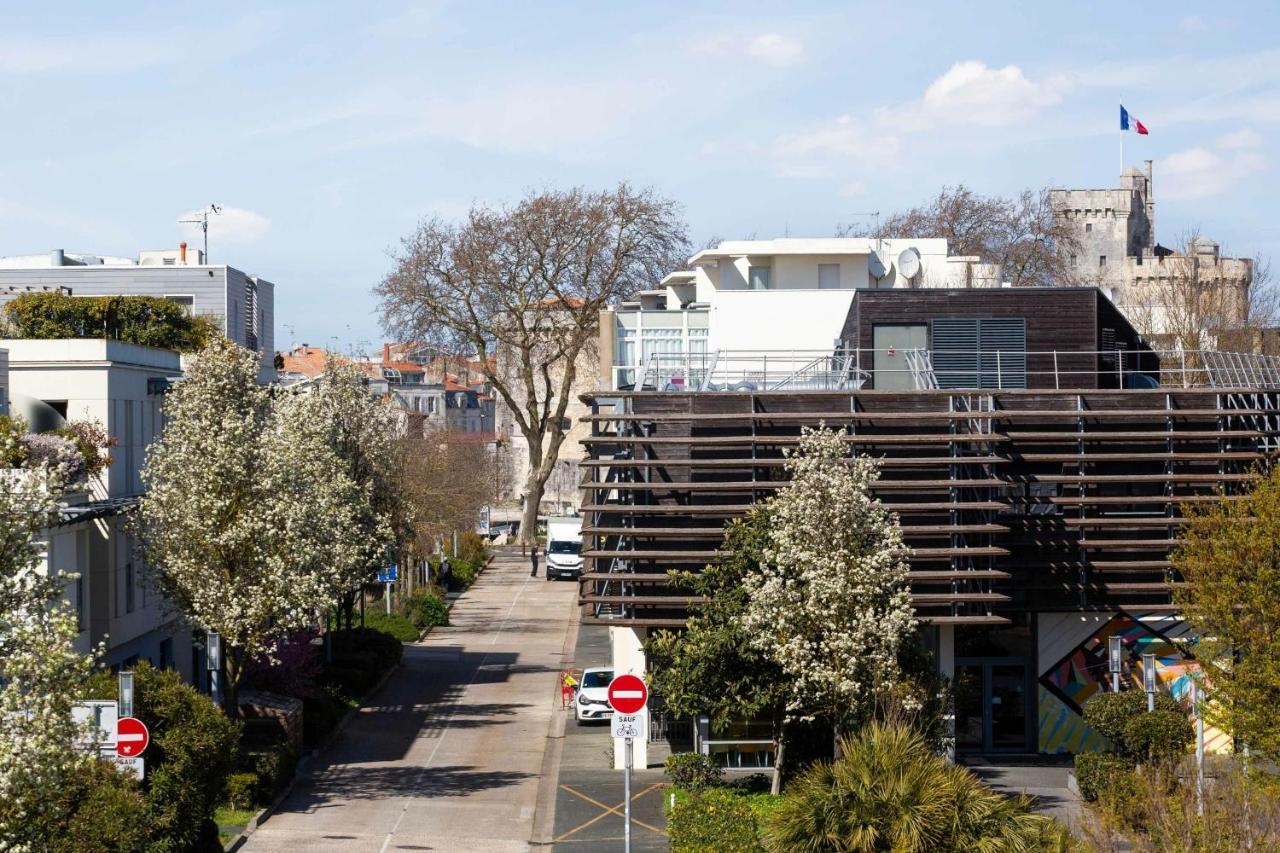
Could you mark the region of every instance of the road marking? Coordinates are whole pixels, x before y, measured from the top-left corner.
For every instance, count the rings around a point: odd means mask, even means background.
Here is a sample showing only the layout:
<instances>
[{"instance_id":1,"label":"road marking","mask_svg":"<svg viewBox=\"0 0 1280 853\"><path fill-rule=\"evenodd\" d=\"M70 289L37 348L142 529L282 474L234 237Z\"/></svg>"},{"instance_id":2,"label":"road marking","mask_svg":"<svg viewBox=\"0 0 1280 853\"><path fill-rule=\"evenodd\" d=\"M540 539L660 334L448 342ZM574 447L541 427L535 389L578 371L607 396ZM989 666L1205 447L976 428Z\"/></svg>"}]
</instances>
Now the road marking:
<instances>
[{"instance_id":1,"label":"road marking","mask_svg":"<svg viewBox=\"0 0 1280 853\"><path fill-rule=\"evenodd\" d=\"M602 809L601 814L553 839L553 843L565 840L597 822L611 814L621 817L626 817L622 810L625 805L625 800L617 805L611 807L567 785L561 784L560 788ZM632 815L633 823L660 835L667 836L667 832L637 819ZM664 783L656 783L632 796L632 802L655 790L666 787Z\"/></svg>"},{"instance_id":2,"label":"road marking","mask_svg":"<svg viewBox=\"0 0 1280 853\"><path fill-rule=\"evenodd\" d=\"M480 661L471 679L463 689L452 706L445 723L440 732L439 737L426 762L414 779L414 788L420 787L424 776L430 769L436 754L442 744L457 714L461 708L467 691L476 683L491 652L486 652ZM505 629L518 602L532 578L526 578L517 593L498 628L490 645L495 645L498 637ZM391 841L405 817L411 801L405 797L405 803L400 814L392 828L387 834L383 844L380 849L380 853L386 853Z\"/></svg>"}]
</instances>

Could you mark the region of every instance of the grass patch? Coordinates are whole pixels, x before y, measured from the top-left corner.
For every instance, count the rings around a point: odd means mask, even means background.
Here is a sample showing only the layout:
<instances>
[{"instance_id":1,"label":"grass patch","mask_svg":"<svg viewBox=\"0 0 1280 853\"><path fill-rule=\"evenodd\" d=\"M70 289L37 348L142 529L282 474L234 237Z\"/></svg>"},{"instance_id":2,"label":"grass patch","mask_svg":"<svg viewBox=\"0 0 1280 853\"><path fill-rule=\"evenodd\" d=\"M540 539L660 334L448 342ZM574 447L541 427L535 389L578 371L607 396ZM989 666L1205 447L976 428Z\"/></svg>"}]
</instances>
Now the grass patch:
<instances>
[{"instance_id":1,"label":"grass patch","mask_svg":"<svg viewBox=\"0 0 1280 853\"><path fill-rule=\"evenodd\" d=\"M237 809L225 804L215 810L214 817L219 829L219 840L224 847L238 836L259 809Z\"/></svg>"}]
</instances>

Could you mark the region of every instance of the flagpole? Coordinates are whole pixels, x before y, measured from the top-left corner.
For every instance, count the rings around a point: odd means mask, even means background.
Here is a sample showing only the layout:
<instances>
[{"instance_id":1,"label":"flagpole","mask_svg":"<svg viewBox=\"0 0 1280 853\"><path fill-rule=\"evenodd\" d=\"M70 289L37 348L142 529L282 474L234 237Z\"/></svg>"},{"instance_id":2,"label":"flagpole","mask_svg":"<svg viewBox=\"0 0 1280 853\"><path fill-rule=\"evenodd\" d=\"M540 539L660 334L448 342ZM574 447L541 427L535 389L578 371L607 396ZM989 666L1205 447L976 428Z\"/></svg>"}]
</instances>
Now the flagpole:
<instances>
[{"instance_id":1,"label":"flagpole","mask_svg":"<svg viewBox=\"0 0 1280 853\"><path fill-rule=\"evenodd\" d=\"M1119 131L1120 155L1120 165L1119 176L1123 176L1125 167L1124 164L1124 139L1125 131L1122 125ZM1123 111L1123 106L1120 107Z\"/></svg>"}]
</instances>

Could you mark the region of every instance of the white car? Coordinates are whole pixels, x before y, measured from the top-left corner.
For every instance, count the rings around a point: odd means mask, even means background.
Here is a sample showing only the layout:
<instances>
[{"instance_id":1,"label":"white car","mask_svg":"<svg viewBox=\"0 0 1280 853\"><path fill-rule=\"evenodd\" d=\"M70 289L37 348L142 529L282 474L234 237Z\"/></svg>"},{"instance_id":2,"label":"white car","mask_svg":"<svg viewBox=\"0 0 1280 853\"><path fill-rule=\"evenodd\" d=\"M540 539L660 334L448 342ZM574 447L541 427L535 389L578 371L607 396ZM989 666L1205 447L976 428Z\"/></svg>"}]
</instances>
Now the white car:
<instances>
[{"instance_id":1,"label":"white car","mask_svg":"<svg viewBox=\"0 0 1280 853\"><path fill-rule=\"evenodd\" d=\"M576 721L580 724L590 721L602 721L610 719L613 712L607 701L607 687L613 679L613 669L609 667L584 668L574 704Z\"/></svg>"}]
</instances>

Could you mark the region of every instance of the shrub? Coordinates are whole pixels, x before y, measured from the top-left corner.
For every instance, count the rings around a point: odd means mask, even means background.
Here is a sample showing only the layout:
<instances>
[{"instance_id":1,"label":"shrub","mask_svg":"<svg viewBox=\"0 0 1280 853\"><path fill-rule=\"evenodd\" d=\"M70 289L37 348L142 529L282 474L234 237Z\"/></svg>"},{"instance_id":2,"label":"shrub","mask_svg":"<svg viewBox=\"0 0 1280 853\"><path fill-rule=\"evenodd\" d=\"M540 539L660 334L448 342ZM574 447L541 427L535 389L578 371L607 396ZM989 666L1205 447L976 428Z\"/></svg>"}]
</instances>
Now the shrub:
<instances>
[{"instance_id":1,"label":"shrub","mask_svg":"<svg viewBox=\"0 0 1280 853\"><path fill-rule=\"evenodd\" d=\"M1128 774L1133 766L1132 762L1123 757L1107 753L1082 753L1075 756L1075 773L1077 786L1082 799L1091 802L1097 800L1100 794L1112 786L1115 778L1118 774Z\"/></svg>"},{"instance_id":2,"label":"shrub","mask_svg":"<svg viewBox=\"0 0 1280 853\"><path fill-rule=\"evenodd\" d=\"M1122 738L1125 748L1132 757L1141 762L1163 762L1173 760L1185 753L1194 738L1194 730L1188 716L1180 710L1158 710L1141 714L1132 718L1124 725Z\"/></svg>"},{"instance_id":3,"label":"shrub","mask_svg":"<svg viewBox=\"0 0 1280 853\"><path fill-rule=\"evenodd\" d=\"M489 542L487 538L473 531L466 531L459 537L459 555L472 565L479 566L483 564L488 555Z\"/></svg>"},{"instance_id":4,"label":"shrub","mask_svg":"<svg viewBox=\"0 0 1280 853\"><path fill-rule=\"evenodd\" d=\"M226 800L232 808L243 810L252 808L257 802L257 795L260 782L256 773L250 772L240 772L228 776L226 794Z\"/></svg>"},{"instance_id":5,"label":"shrub","mask_svg":"<svg viewBox=\"0 0 1280 853\"><path fill-rule=\"evenodd\" d=\"M702 853L707 850L722 853L763 853L756 814L748 798L724 789L710 788L697 793L688 793L683 796L678 795L674 807L669 809L668 822L671 850L675 853Z\"/></svg>"},{"instance_id":6,"label":"shrub","mask_svg":"<svg viewBox=\"0 0 1280 853\"><path fill-rule=\"evenodd\" d=\"M5 415L0 415L0 467L12 468L21 467L26 460L27 451L21 440L27 431L26 425L22 418Z\"/></svg>"},{"instance_id":7,"label":"shrub","mask_svg":"<svg viewBox=\"0 0 1280 853\"><path fill-rule=\"evenodd\" d=\"M84 479L87 469L87 462L76 443L64 437L53 434L39 434L29 433L22 436L20 440L26 452L27 463L34 468L43 465L56 469L61 469L62 475L69 484L78 484Z\"/></svg>"},{"instance_id":8,"label":"shrub","mask_svg":"<svg viewBox=\"0 0 1280 853\"><path fill-rule=\"evenodd\" d=\"M840 851L863 849L917 851L987 849L1034 849L1038 846L1066 844L1065 828L1045 816L1031 814L1029 799L1007 797L985 786L975 775L935 754L921 735L906 726L871 723L841 742L841 759L817 763L799 775L765 823L764 836L772 848L787 850Z\"/></svg>"},{"instance_id":9,"label":"shrub","mask_svg":"<svg viewBox=\"0 0 1280 853\"><path fill-rule=\"evenodd\" d=\"M719 765L708 756L697 753L680 753L669 756L664 765L665 774L672 784L690 791L697 792L709 787L720 785L723 780L723 771Z\"/></svg>"},{"instance_id":10,"label":"shrub","mask_svg":"<svg viewBox=\"0 0 1280 853\"><path fill-rule=\"evenodd\" d=\"M103 761L89 760L77 765L70 775L51 791L52 807L46 814L55 818L57 826L42 827L40 834L48 841L47 849L53 853L79 853L86 850L126 853L146 848L148 837L148 805L138 783L120 773L111 765Z\"/></svg>"},{"instance_id":11,"label":"shrub","mask_svg":"<svg viewBox=\"0 0 1280 853\"><path fill-rule=\"evenodd\" d=\"M87 475L96 476L108 468L113 461L109 449L118 445L118 439L110 436L103 424L94 419L68 421L65 426L52 430L52 434L66 438L76 444L85 461Z\"/></svg>"},{"instance_id":12,"label":"shrub","mask_svg":"<svg viewBox=\"0 0 1280 853\"><path fill-rule=\"evenodd\" d=\"M1147 712L1147 700L1145 692L1135 691L1102 693L1092 698L1085 704L1082 715L1085 723L1110 741L1116 752L1128 756L1133 756L1133 752L1126 747L1124 739L1125 728L1130 720ZM1156 711L1176 711L1181 713L1181 707L1178 702L1168 695L1157 693L1155 699Z\"/></svg>"},{"instance_id":13,"label":"shrub","mask_svg":"<svg viewBox=\"0 0 1280 853\"><path fill-rule=\"evenodd\" d=\"M461 589L466 589L474 583L479 573L476 565L464 558L451 558L450 563L452 570L453 585Z\"/></svg>"},{"instance_id":14,"label":"shrub","mask_svg":"<svg viewBox=\"0 0 1280 853\"><path fill-rule=\"evenodd\" d=\"M343 703L330 691L321 689L309 696L303 698L304 707L303 724L303 739L305 748L317 747L336 726L348 709L347 705Z\"/></svg>"},{"instance_id":15,"label":"shrub","mask_svg":"<svg viewBox=\"0 0 1280 853\"><path fill-rule=\"evenodd\" d=\"M416 626L403 614L394 612L388 615L381 611L366 612L365 623L366 627L389 635L402 642L414 642L419 638L420 632Z\"/></svg>"},{"instance_id":16,"label":"shrub","mask_svg":"<svg viewBox=\"0 0 1280 853\"><path fill-rule=\"evenodd\" d=\"M418 589L407 600L403 600L403 605L406 615L419 630L430 627L448 625L448 608L445 600L435 589Z\"/></svg>"},{"instance_id":17,"label":"shrub","mask_svg":"<svg viewBox=\"0 0 1280 853\"><path fill-rule=\"evenodd\" d=\"M189 316L181 306L160 297L130 296L75 297L53 292L26 293L7 303L3 310L7 336L38 339L109 338L140 345L187 352L199 351L217 332L216 326L207 318Z\"/></svg>"},{"instance_id":18,"label":"shrub","mask_svg":"<svg viewBox=\"0 0 1280 853\"><path fill-rule=\"evenodd\" d=\"M298 757L292 748L286 743L279 743L269 748L246 753L242 760L242 766L257 779L257 802L264 805L270 803L273 798L282 791L294 774Z\"/></svg>"},{"instance_id":19,"label":"shrub","mask_svg":"<svg viewBox=\"0 0 1280 853\"><path fill-rule=\"evenodd\" d=\"M379 664L380 669L387 669L399 662L403 655L403 645L393 637L380 631L365 627L332 632L331 639L335 656L364 652L372 653Z\"/></svg>"},{"instance_id":20,"label":"shrub","mask_svg":"<svg viewBox=\"0 0 1280 853\"><path fill-rule=\"evenodd\" d=\"M202 824L211 819L225 792L227 779L234 766L240 733L240 725L226 718L210 699L183 682L176 672L156 669L144 661L135 668L135 715L151 729L151 744L146 752L147 775L145 787L152 841L147 849L153 853L191 848L200 838ZM115 699L118 681L109 671L95 676L91 681L90 698Z\"/></svg>"}]
</instances>

